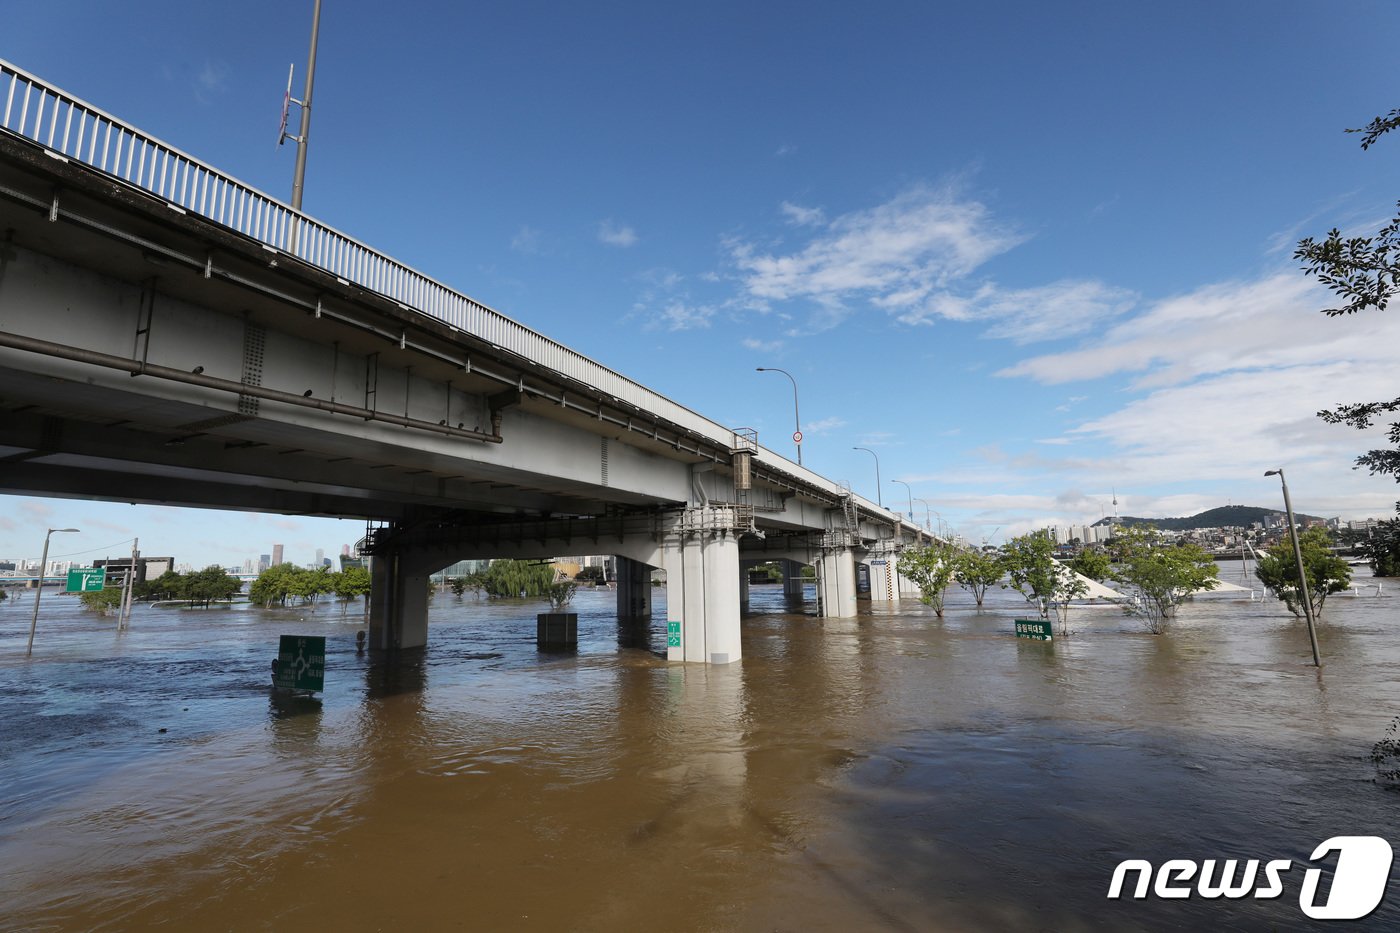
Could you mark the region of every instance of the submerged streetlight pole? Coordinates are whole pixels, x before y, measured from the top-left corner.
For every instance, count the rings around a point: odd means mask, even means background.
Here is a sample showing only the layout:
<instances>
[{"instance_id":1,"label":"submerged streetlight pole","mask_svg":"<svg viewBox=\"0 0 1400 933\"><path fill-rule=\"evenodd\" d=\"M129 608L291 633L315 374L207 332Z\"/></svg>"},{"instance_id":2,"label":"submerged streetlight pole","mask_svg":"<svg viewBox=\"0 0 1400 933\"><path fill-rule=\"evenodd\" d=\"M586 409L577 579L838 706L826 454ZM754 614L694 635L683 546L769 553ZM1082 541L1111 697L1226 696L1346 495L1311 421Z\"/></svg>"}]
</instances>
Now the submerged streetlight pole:
<instances>
[{"instance_id":1,"label":"submerged streetlight pole","mask_svg":"<svg viewBox=\"0 0 1400 933\"><path fill-rule=\"evenodd\" d=\"M1266 471L1265 476L1279 475L1281 482L1290 536L1295 554L1296 565L1300 580L1300 589L1310 641L1314 665L1320 667L1319 649L1315 629L1315 623L1301 550L1283 468L1278 469Z\"/></svg>"},{"instance_id":2,"label":"submerged streetlight pole","mask_svg":"<svg viewBox=\"0 0 1400 933\"><path fill-rule=\"evenodd\" d=\"M757 367L756 371L762 372L767 371L779 372L788 377L793 387L795 430L793 436L793 440L796 446L797 465L802 465L802 454L801 443L803 438L800 426L800 416L798 404L798 390L795 378L785 370L771 367Z\"/></svg>"},{"instance_id":3,"label":"submerged streetlight pole","mask_svg":"<svg viewBox=\"0 0 1400 933\"><path fill-rule=\"evenodd\" d=\"M852 449L865 451L871 453L875 460L875 465L877 481L877 503L883 508L880 472L878 455L871 449L864 447L853 447Z\"/></svg>"},{"instance_id":4,"label":"submerged streetlight pole","mask_svg":"<svg viewBox=\"0 0 1400 933\"><path fill-rule=\"evenodd\" d=\"M77 532L80 530L75 528L54 529L50 528L46 534L39 568L38 585L35 596L31 625L26 652L26 657L32 656L32 647L36 630L41 596L43 589L49 547L51 535L56 532L61 533Z\"/></svg>"}]
</instances>

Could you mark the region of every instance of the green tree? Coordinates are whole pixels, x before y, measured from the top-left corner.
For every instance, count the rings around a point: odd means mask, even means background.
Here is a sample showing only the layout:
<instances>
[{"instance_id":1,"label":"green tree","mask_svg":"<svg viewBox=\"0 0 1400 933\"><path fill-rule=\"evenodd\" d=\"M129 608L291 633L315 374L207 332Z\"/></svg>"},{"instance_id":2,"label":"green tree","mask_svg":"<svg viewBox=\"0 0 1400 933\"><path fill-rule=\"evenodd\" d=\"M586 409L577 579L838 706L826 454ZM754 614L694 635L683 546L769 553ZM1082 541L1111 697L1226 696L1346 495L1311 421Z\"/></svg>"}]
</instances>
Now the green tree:
<instances>
[{"instance_id":1,"label":"green tree","mask_svg":"<svg viewBox=\"0 0 1400 933\"><path fill-rule=\"evenodd\" d=\"M214 602L231 600L241 589L240 581L228 574L223 568L211 565L197 572L187 575L184 584L184 597L197 604L207 607Z\"/></svg>"},{"instance_id":2,"label":"green tree","mask_svg":"<svg viewBox=\"0 0 1400 933\"><path fill-rule=\"evenodd\" d=\"M122 586L110 586L100 590L79 593L79 600L85 609L96 612L104 616L119 608L121 604L123 591Z\"/></svg>"},{"instance_id":3,"label":"green tree","mask_svg":"<svg viewBox=\"0 0 1400 933\"><path fill-rule=\"evenodd\" d=\"M954 559L954 570L957 583L962 587L972 593L978 606L982 605L987 590L1000 581L1005 574L1005 568L999 555L973 548L958 551Z\"/></svg>"},{"instance_id":4,"label":"green tree","mask_svg":"<svg viewBox=\"0 0 1400 933\"><path fill-rule=\"evenodd\" d=\"M1293 257L1302 264L1305 274L1314 276L1342 300L1340 305L1322 310L1331 317L1367 310L1383 311L1400 288L1400 212L1373 236L1344 238L1335 227L1319 242L1310 237L1299 241ZM1317 413L1327 422L1348 424L1365 431L1381 416L1400 411L1400 397L1389 401L1384 400L1343 405ZM1393 475L1400 481L1400 422L1391 422L1386 436L1392 447L1371 450L1356 458L1357 464L1368 468L1372 474ZM1361 149L1366 150L1383 135L1400 125L1400 110L1392 110L1387 116L1374 118L1366 127L1346 131L1362 133Z\"/></svg>"},{"instance_id":5,"label":"green tree","mask_svg":"<svg viewBox=\"0 0 1400 933\"><path fill-rule=\"evenodd\" d=\"M1054 557L1054 544L1045 532L1035 532L1007 540L1001 549L1001 560L1010 580L1002 584L1003 588L1014 588L1032 605L1036 608L1041 618L1048 618L1050 600L1057 582Z\"/></svg>"},{"instance_id":6,"label":"green tree","mask_svg":"<svg viewBox=\"0 0 1400 933\"><path fill-rule=\"evenodd\" d=\"M1095 548L1086 547L1069 562L1069 567L1075 572L1092 580L1101 582L1109 578L1112 570L1112 561L1105 551Z\"/></svg>"},{"instance_id":7,"label":"green tree","mask_svg":"<svg viewBox=\"0 0 1400 933\"><path fill-rule=\"evenodd\" d=\"M1124 605L1125 611L1142 619L1148 631L1160 635L1175 615L1182 601L1197 591L1210 590L1218 586L1218 570L1211 555L1198 545L1186 542L1169 544L1150 523L1121 529L1114 540L1113 553L1115 566L1110 578L1127 586L1133 601Z\"/></svg>"},{"instance_id":8,"label":"green tree","mask_svg":"<svg viewBox=\"0 0 1400 933\"><path fill-rule=\"evenodd\" d=\"M576 582L566 580L552 583L546 591L546 595L550 601L551 611L556 612L563 612L574 597L578 587Z\"/></svg>"},{"instance_id":9,"label":"green tree","mask_svg":"<svg viewBox=\"0 0 1400 933\"><path fill-rule=\"evenodd\" d=\"M1393 519L1379 522L1370 536L1361 541L1361 551L1368 560L1376 576L1383 577L1391 577L1400 576L1400 519Z\"/></svg>"},{"instance_id":10,"label":"green tree","mask_svg":"<svg viewBox=\"0 0 1400 933\"><path fill-rule=\"evenodd\" d=\"M920 601L933 608L937 616L942 617L944 610L944 599L947 588L954 578L956 550L951 544L935 539L930 545L922 547L909 547L900 553L896 564L898 573L915 584L920 589Z\"/></svg>"},{"instance_id":11,"label":"green tree","mask_svg":"<svg viewBox=\"0 0 1400 933\"><path fill-rule=\"evenodd\" d=\"M332 575L331 583L334 594L342 604L342 615L348 607L349 602L360 597L366 597L366 611L368 611L368 597L371 591L371 572L365 567L351 566Z\"/></svg>"},{"instance_id":12,"label":"green tree","mask_svg":"<svg viewBox=\"0 0 1400 933\"><path fill-rule=\"evenodd\" d=\"M582 568L575 576L575 580L581 583L600 583L605 581L605 571L603 567L599 566L588 566Z\"/></svg>"},{"instance_id":13,"label":"green tree","mask_svg":"<svg viewBox=\"0 0 1400 933\"><path fill-rule=\"evenodd\" d=\"M292 593L294 582L299 571L292 563L282 563L268 568L260 573L250 588L250 600L256 604L266 607L274 605L285 605L288 598Z\"/></svg>"},{"instance_id":14,"label":"green tree","mask_svg":"<svg viewBox=\"0 0 1400 933\"><path fill-rule=\"evenodd\" d=\"M490 596L500 598L539 597L546 594L548 589L554 582L554 570L549 564L518 560L496 560L491 563L483 575L483 587Z\"/></svg>"},{"instance_id":15,"label":"green tree","mask_svg":"<svg viewBox=\"0 0 1400 933\"><path fill-rule=\"evenodd\" d=\"M1351 570L1345 560L1335 555L1329 548L1332 540L1325 529L1315 526L1306 529L1298 538L1314 619L1320 619L1327 595L1350 588ZM1303 617L1305 612L1300 594L1297 562L1291 540L1286 537L1262 554L1256 565L1256 575L1267 589L1283 602L1295 616Z\"/></svg>"},{"instance_id":16,"label":"green tree","mask_svg":"<svg viewBox=\"0 0 1400 933\"><path fill-rule=\"evenodd\" d=\"M137 590L137 596L143 599L162 600L185 599L188 585L188 581L185 575L172 570L167 570L159 576L140 585Z\"/></svg>"}]
</instances>

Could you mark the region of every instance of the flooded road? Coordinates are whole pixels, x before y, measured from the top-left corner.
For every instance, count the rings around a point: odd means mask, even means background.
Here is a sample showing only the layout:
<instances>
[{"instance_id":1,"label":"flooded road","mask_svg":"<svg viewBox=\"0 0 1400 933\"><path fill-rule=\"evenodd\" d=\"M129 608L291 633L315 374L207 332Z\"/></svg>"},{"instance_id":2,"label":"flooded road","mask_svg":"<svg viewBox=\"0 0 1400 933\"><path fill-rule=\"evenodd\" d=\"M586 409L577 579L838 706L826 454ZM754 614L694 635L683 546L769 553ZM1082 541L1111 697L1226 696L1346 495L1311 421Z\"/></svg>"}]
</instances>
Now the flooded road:
<instances>
[{"instance_id":1,"label":"flooded road","mask_svg":"<svg viewBox=\"0 0 1400 933\"><path fill-rule=\"evenodd\" d=\"M778 588L754 586L740 664L717 668L664 661L664 589L650 628L619 632L611 591L579 592L579 652L539 653L534 645L536 603L435 597L426 652L415 663L386 670L354 650L357 619L334 606L271 612L244 607L207 611L138 607L126 635L62 597L45 595L33 661L23 658L33 594L0 605L0 930L177 929L758 930L1036 930L1311 929L1297 902L1303 867L1316 844L1335 835L1380 835L1400 844L1400 793L1376 785L1368 751L1400 708L1400 605L1385 594L1331 597L1319 635L1325 669L1311 668L1306 629L1277 603L1213 598L1187 605L1168 636L1152 637L1113 607L1075 609L1071 638L1044 644L1010 636L1020 595L994 591L981 611L954 589L944 620L912 601L847 620L820 620L786 604ZM1294 859L1281 898L1106 900L1114 865L1126 859ZM274 701L266 685L279 634L327 636L327 690L316 700ZM1399 869L1380 910L1349 929L1400 929Z\"/></svg>"}]
</instances>

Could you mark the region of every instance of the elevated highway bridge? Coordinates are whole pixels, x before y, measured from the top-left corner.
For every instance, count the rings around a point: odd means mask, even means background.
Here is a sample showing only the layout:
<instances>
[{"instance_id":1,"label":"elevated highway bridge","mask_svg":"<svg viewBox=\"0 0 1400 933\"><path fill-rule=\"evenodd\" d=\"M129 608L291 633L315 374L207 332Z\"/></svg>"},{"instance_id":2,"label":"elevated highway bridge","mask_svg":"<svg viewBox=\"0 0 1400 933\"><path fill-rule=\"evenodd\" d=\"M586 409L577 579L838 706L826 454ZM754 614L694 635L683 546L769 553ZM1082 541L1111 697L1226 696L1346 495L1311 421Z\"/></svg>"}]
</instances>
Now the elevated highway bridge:
<instances>
[{"instance_id":1,"label":"elevated highway bridge","mask_svg":"<svg viewBox=\"0 0 1400 933\"><path fill-rule=\"evenodd\" d=\"M742 565L766 559L817 567L819 612L836 617L855 614L857 561L870 562L874 599L899 599L896 552L926 536L900 517L758 444L755 432L718 424L0 60L0 491L16 493L364 519L373 526L361 547L372 558L371 645L380 650L425 644L427 576L458 559L590 552L619 556L619 617L646 616L651 611L650 566L666 569L672 660L724 663L738 660Z\"/></svg>"}]
</instances>

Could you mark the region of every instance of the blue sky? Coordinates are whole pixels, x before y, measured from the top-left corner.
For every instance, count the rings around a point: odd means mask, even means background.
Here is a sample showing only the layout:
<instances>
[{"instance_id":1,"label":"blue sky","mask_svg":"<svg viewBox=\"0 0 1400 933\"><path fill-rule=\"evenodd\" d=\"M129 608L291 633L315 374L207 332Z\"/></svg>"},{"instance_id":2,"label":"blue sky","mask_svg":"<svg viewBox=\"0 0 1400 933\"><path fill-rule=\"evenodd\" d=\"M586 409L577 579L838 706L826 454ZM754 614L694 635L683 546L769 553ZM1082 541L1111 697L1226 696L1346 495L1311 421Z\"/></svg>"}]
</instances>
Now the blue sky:
<instances>
[{"instance_id":1,"label":"blue sky","mask_svg":"<svg viewBox=\"0 0 1400 933\"><path fill-rule=\"evenodd\" d=\"M1324 318L1330 297L1289 258L1297 238L1334 227L1366 233L1388 218L1400 190L1400 139L1362 153L1349 128L1400 105L1391 64L1400 6L1389 2L812 3L384 4L325 0L304 208L311 214L725 425L756 427L765 446L791 454L792 385L759 365L788 369L800 385L804 464L875 499L874 449L888 506L907 507L902 481L972 540L1112 514L1177 516L1228 503L1278 506L1279 486L1263 470L1283 465L1298 510L1343 518L1388 515L1400 493L1393 481L1352 470L1352 459L1380 438L1321 422L1313 412L1343 402L1395 397L1400 376L1400 315ZM53 0L7 10L0 56L267 192L289 199L294 147L273 145L288 64L295 62L300 96L312 2L86 4ZM72 550L140 535L144 549L196 563L238 563L280 541L298 563L360 537L359 523L205 513L59 500L4 499L0 556L37 556L43 523L84 527Z\"/></svg>"}]
</instances>

